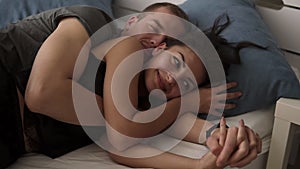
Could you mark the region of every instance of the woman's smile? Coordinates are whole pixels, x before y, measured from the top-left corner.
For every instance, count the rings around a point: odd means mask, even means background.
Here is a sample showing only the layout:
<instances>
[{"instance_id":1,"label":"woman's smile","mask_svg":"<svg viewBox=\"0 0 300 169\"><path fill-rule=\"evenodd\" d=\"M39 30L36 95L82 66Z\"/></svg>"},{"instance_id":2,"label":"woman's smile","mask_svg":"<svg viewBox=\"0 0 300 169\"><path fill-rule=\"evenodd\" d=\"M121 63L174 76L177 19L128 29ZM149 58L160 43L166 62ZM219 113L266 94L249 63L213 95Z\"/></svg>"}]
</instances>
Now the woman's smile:
<instances>
[{"instance_id":1,"label":"woman's smile","mask_svg":"<svg viewBox=\"0 0 300 169\"><path fill-rule=\"evenodd\" d=\"M155 71L157 72L156 77L157 87L158 85L159 89L164 90L162 91L166 91L166 85L163 80L163 77L161 75L159 70Z\"/></svg>"}]
</instances>

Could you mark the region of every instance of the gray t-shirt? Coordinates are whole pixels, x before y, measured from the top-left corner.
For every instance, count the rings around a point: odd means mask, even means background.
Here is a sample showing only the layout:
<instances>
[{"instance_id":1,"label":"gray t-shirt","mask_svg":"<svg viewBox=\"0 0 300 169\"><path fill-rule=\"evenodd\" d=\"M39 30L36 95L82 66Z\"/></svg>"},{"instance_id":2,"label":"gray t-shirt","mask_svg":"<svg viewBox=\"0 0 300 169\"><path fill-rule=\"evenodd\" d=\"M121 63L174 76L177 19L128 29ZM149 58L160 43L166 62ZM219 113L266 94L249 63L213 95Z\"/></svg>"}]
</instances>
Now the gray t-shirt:
<instances>
[{"instance_id":1,"label":"gray t-shirt","mask_svg":"<svg viewBox=\"0 0 300 169\"><path fill-rule=\"evenodd\" d=\"M90 36L91 36L100 28L106 24L111 21L111 18L103 12L97 8L85 6L73 6L69 7L65 7L49 10L36 15L30 16L16 23L8 25L7 28L0 30L0 51L2 56L0 56L0 60L10 73L14 74L18 76L23 74L27 71L31 69L33 63L37 53L42 44L47 38L56 28L61 20L67 17L76 17L83 25L86 29ZM24 84L18 84L22 93L24 94Z\"/></svg>"},{"instance_id":2,"label":"gray t-shirt","mask_svg":"<svg viewBox=\"0 0 300 169\"><path fill-rule=\"evenodd\" d=\"M76 17L83 25L91 37L98 29L111 22L111 18L99 9L94 7L82 6L70 6L49 10L36 15L30 16L16 23L8 25L5 29L0 30L0 66L3 66L5 70L15 78L16 85L23 95L24 95L31 69L37 53L42 44L47 38L57 27L61 20L68 17ZM60 122L49 117L36 113L29 112L29 108L25 107L24 114L24 119L25 127L24 132L30 141L29 142L35 144L29 146L36 146L36 148L32 148L51 157L57 157L78 148L91 143L90 138L86 135L81 126L72 125ZM94 43L101 43L97 39Z\"/></svg>"}]
</instances>

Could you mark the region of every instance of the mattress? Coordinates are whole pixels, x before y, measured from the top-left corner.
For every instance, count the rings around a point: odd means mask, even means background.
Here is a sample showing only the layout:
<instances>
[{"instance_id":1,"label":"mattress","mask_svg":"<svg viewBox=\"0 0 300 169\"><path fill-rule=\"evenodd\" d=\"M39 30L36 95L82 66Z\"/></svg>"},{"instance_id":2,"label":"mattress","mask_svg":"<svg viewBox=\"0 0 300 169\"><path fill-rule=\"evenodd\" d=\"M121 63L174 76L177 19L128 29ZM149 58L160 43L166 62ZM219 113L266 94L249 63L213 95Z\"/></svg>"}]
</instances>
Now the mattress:
<instances>
[{"instance_id":1,"label":"mattress","mask_svg":"<svg viewBox=\"0 0 300 169\"><path fill-rule=\"evenodd\" d=\"M64 155L58 158L52 159L42 154L30 153L24 155L20 158L12 165L7 169L75 169L109 169L130 168L125 166L118 164L114 162L109 158L107 153L100 147L96 143L86 146ZM230 125L238 125L238 121L241 119L244 119L246 125L252 128L262 137L263 141L262 152L258 156L256 160L252 162L249 166L244 167L243 169L248 169L252 168L259 169L264 169L267 157L267 153L269 148L274 116L274 110L275 106L271 106L271 107L247 113L237 116L226 119L229 126ZM170 152L194 158L200 158L209 150L204 146L184 141L180 141L175 147L170 150ZM166 144L177 140L171 137L165 136L156 141L151 145L162 150L165 150Z\"/></svg>"}]
</instances>

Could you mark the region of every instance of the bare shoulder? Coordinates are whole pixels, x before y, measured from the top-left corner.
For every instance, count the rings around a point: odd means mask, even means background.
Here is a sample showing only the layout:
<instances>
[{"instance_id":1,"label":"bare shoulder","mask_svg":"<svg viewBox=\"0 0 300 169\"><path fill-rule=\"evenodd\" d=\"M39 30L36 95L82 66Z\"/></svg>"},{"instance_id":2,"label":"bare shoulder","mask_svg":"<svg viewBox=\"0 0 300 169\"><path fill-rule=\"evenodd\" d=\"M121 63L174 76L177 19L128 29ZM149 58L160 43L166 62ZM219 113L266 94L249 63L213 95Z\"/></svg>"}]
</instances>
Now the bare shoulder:
<instances>
[{"instance_id":1,"label":"bare shoulder","mask_svg":"<svg viewBox=\"0 0 300 169\"><path fill-rule=\"evenodd\" d=\"M124 37L116 43L114 45L111 49L114 51L132 52L139 50L142 50L143 48L141 44L136 38L132 37L125 37L124 39Z\"/></svg>"},{"instance_id":2,"label":"bare shoulder","mask_svg":"<svg viewBox=\"0 0 300 169\"><path fill-rule=\"evenodd\" d=\"M113 58L110 56L117 57L122 57L122 58L126 57L131 54L138 51L143 50L143 46L141 44L136 38L132 37L124 37L120 40L116 41L117 42L113 44L111 48L107 53L106 59Z\"/></svg>"},{"instance_id":3,"label":"bare shoulder","mask_svg":"<svg viewBox=\"0 0 300 169\"><path fill-rule=\"evenodd\" d=\"M59 23L57 29L57 31L64 35L64 37L66 37L70 39L76 39L77 41L74 41L77 42L85 42L88 40L89 36L87 31L80 21L77 18L73 17L67 17L69 18L62 19ZM81 40L83 41L79 41L77 40Z\"/></svg>"}]
</instances>

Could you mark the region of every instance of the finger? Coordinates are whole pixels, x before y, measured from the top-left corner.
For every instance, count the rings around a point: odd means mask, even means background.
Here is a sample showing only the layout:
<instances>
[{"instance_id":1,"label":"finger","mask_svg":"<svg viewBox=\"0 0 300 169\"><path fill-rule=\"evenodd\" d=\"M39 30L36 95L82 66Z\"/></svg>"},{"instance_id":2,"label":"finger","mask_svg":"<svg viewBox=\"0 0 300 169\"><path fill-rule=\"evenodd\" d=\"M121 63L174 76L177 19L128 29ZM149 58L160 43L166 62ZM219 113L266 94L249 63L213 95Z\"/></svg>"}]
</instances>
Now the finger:
<instances>
[{"instance_id":1,"label":"finger","mask_svg":"<svg viewBox=\"0 0 300 169\"><path fill-rule=\"evenodd\" d=\"M246 129L248 136L250 149L256 148L255 149L257 148L257 140L256 135L252 129L248 128L246 128Z\"/></svg>"},{"instance_id":2,"label":"finger","mask_svg":"<svg viewBox=\"0 0 300 169\"><path fill-rule=\"evenodd\" d=\"M237 86L237 82L232 82L218 86L214 88L217 94L221 93L227 90Z\"/></svg>"},{"instance_id":3,"label":"finger","mask_svg":"<svg viewBox=\"0 0 300 169\"><path fill-rule=\"evenodd\" d=\"M216 94L219 94L227 90L228 86L228 84L224 84L220 85L216 87L214 87L214 90ZM231 85L232 87L232 84Z\"/></svg>"},{"instance_id":4,"label":"finger","mask_svg":"<svg viewBox=\"0 0 300 169\"><path fill-rule=\"evenodd\" d=\"M236 82L230 82L226 84L228 90L229 89L237 86L239 84Z\"/></svg>"},{"instance_id":5,"label":"finger","mask_svg":"<svg viewBox=\"0 0 300 169\"><path fill-rule=\"evenodd\" d=\"M215 96L215 100L218 100L219 102L223 102L227 100L238 98L242 96L242 92L238 91L234 92L220 93L219 93Z\"/></svg>"},{"instance_id":6,"label":"finger","mask_svg":"<svg viewBox=\"0 0 300 169\"><path fill-rule=\"evenodd\" d=\"M224 109L231 109L236 108L236 104L231 103L227 103L227 105L226 103Z\"/></svg>"},{"instance_id":7,"label":"finger","mask_svg":"<svg viewBox=\"0 0 300 169\"><path fill-rule=\"evenodd\" d=\"M223 105L226 101L227 100L238 98L243 95L242 94L241 92L234 92L232 93L222 93L215 96L213 101L215 102L213 103L223 103Z\"/></svg>"},{"instance_id":8,"label":"finger","mask_svg":"<svg viewBox=\"0 0 300 169\"><path fill-rule=\"evenodd\" d=\"M232 109L236 107L236 104L230 103L225 103L227 104L223 103L216 103L218 104L214 104L214 109L222 110L227 109Z\"/></svg>"},{"instance_id":9,"label":"finger","mask_svg":"<svg viewBox=\"0 0 300 169\"><path fill-rule=\"evenodd\" d=\"M245 158L238 162L230 165L231 167L235 167L240 168L245 166L251 163L257 156L257 152L256 148L252 149L251 148L250 152Z\"/></svg>"},{"instance_id":10,"label":"finger","mask_svg":"<svg viewBox=\"0 0 300 169\"><path fill-rule=\"evenodd\" d=\"M227 101L228 100L238 98L241 96L242 96L242 92L236 91L238 92L228 92L226 96Z\"/></svg>"},{"instance_id":11,"label":"finger","mask_svg":"<svg viewBox=\"0 0 300 169\"><path fill-rule=\"evenodd\" d=\"M229 89L237 86L237 83L235 82L229 82L231 83L222 84L213 88L214 90L213 91L217 94L221 94L225 92Z\"/></svg>"},{"instance_id":12,"label":"finger","mask_svg":"<svg viewBox=\"0 0 300 169\"><path fill-rule=\"evenodd\" d=\"M240 161L248 155L249 151L249 144L248 140L244 140L241 144L240 142L238 149L233 153L228 162L229 164L233 164L238 162Z\"/></svg>"},{"instance_id":13,"label":"finger","mask_svg":"<svg viewBox=\"0 0 300 169\"><path fill-rule=\"evenodd\" d=\"M237 86L237 82L228 82L230 83L223 84L216 87L214 88L218 91L221 92L221 91L225 91L227 89L233 88Z\"/></svg>"},{"instance_id":14,"label":"finger","mask_svg":"<svg viewBox=\"0 0 300 169\"><path fill-rule=\"evenodd\" d=\"M234 151L236 147L236 139L238 130L237 127L232 127L228 128L226 137L224 147L219 156L218 157L217 162L217 166L223 166L228 160L231 155Z\"/></svg>"},{"instance_id":15,"label":"finger","mask_svg":"<svg viewBox=\"0 0 300 169\"><path fill-rule=\"evenodd\" d=\"M258 144L257 145L257 149L258 153L261 153L262 149L262 141L258 133L256 133L257 142Z\"/></svg>"},{"instance_id":16,"label":"finger","mask_svg":"<svg viewBox=\"0 0 300 169\"><path fill-rule=\"evenodd\" d=\"M224 117L222 117L220 121L220 132L219 145L224 146L227 132L226 129L227 131L226 126L226 122Z\"/></svg>"},{"instance_id":17,"label":"finger","mask_svg":"<svg viewBox=\"0 0 300 169\"><path fill-rule=\"evenodd\" d=\"M244 123L244 120L240 120L239 123L239 127L237 137L237 144L238 148L231 157L229 161L229 164L238 162L239 161L245 157L248 154L249 150L249 142L246 135L247 134Z\"/></svg>"},{"instance_id":18,"label":"finger","mask_svg":"<svg viewBox=\"0 0 300 169\"><path fill-rule=\"evenodd\" d=\"M245 127L244 120L240 120L239 123L239 128L237 138L237 145L238 145L244 141L247 140L247 136L246 135L247 133Z\"/></svg>"},{"instance_id":19,"label":"finger","mask_svg":"<svg viewBox=\"0 0 300 169\"><path fill-rule=\"evenodd\" d=\"M207 146L210 150L215 156L218 156L222 150L222 148L219 144L219 140L218 137L217 137L213 135L212 135L207 139L206 144Z\"/></svg>"}]
</instances>

